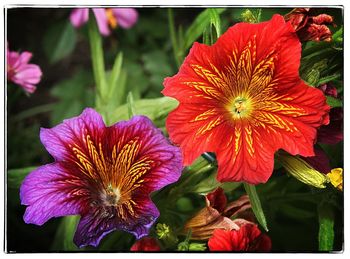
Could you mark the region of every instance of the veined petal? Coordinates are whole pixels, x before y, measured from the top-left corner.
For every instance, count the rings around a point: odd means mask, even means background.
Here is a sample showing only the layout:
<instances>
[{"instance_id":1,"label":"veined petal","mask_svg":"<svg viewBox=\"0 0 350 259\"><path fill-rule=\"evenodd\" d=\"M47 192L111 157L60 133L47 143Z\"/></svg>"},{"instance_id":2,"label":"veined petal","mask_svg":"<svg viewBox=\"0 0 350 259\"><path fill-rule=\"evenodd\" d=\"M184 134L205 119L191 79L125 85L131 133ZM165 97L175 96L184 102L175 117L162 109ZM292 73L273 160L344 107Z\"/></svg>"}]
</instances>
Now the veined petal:
<instances>
[{"instance_id":1,"label":"veined petal","mask_svg":"<svg viewBox=\"0 0 350 259\"><path fill-rule=\"evenodd\" d=\"M177 181L180 176L182 168L182 159L179 148L171 145L168 140L164 137L161 131L155 127L151 121L146 116L134 116L131 120L119 122L109 128L110 139L116 140L118 145L108 147L113 155L114 148L116 153L115 164L120 170L114 171L119 174L115 176L117 180L124 176L128 176L128 181L133 184L133 188L136 188L135 182L143 182L142 186L147 186L148 191L155 191L170 183ZM127 188L128 184L123 187Z\"/></svg>"},{"instance_id":2,"label":"veined petal","mask_svg":"<svg viewBox=\"0 0 350 259\"><path fill-rule=\"evenodd\" d=\"M29 205L25 218L27 222L42 224L51 217L74 214L81 214L81 219L74 240L79 247L90 245L96 246L103 237L112 231L117 229L127 231L140 238L148 234L150 228L159 216L159 212L149 197L152 192L178 180L182 170L182 159L180 150L169 142L146 116L135 116L131 120L119 122L110 127L106 127L100 115L89 107L80 116L66 120L61 124L51 129L41 129L41 139L46 148L55 159L60 168L47 174L48 179L40 176L49 166L43 166L39 173L35 171L29 175L23 185L22 204ZM47 191L42 192L42 197L37 192L37 187ZM54 205L62 201L62 206L54 210ZM71 210L70 204L80 205ZM57 198L54 203L51 198ZM50 206L44 207L48 202Z\"/></svg>"},{"instance_id":3,"label":"veined petal","mask_svg":"<svg viewBox=\"0 0 350 259\"><path fill-rule=\"evenodd\" d=\"M89 245L97 247L102 238L111 232L118 229L129 232L135 235L137 239L139 239L147 235L150 228L159 216L159 212L153 203L149 199L146 201L136 201L138 202L142 202L142 207L138 207L136 211L130 212L129 208L124 206L112 207L96 207L91 209L85 214L83 214L74 237L75 244L80 248Z\"/></svg>"},{"instance_id":4,"label":"veined petal","mask_svg":"<svg viewBox=\"0 0 350 259\"><path fill-rule=\"evenodd\" d=\"M47 151L54 157L56 161L61 160L66 160L72 158L72 154L77 147L83 148L85 149L88 144L86 141L86 138L92 139L94 143L98 142L99 134L105 129L105 125L100 114L90 108L86 108L80 116L74 117L70 119L64 120L62 124L59 125L50 129L41 128L40 133L40 138ZM80 157L83 162L83 157L79 156ZM78 156L79 151L76 151Z\"/></svg>"},{"instance_id":5,"label":"veined petal","mask_svg":"<svg viewBox=\"0 0 350 259\"><path fill-rule=\"evenodd\" d=\"M24 222L40 225L44 224L48 220L53 217L58 217L62 216L79 214L81 207L84 206L89 192L87 188L83 186L81 181L68 170L72 170L62 163L60 162L39 167L28 175L23 182L20 189L21 205L28 205L24 217Z\"/></svg>"},{"instance_id":6,"label":"veined petal","mask_svg":"<svg viewBox=\"0 0 350 259\"><path fill-rule=\"evenodd\" d=\"M266 182L272 173L274 152L281 148L293 154L299 154L312 157L317 128L329 122L329 108L321 91L308 86L301 80L298 73L301 53L301 45L291 24L285 22L282 16L275 14L270 21L257 24L239 23L230 28L211 46L195 43L176 75L165 80L163 94L177 99L180 103L177 109L168 115L166 125L170 138L181 147L185 165L191 164L197 156L204 152L215 152L218 160L218 181L244 181L254 184Z\"/></svg>"},{"instance_id":7,"label":"veined petal","mask_svg":"<svg viewBox=\"0 0 350 259\"><path fill-rule=\"evenodd\" d=\"M199 106L183 103L182 102L177 109L170 113L167 119L166 124L170 137L175 143L180 143L181 149L184 159L184 165L189 165L200 155L205 152L214 152L221 143L224 142L226 137L223 133L229 133L229 129L222 124L225 122L224 116L220 114L220 110L213 106L205 104ZM195 149L190 143L196 143ZM183 125L184 121L186 121L186 125Z\"/></svg>"}]
</instances>

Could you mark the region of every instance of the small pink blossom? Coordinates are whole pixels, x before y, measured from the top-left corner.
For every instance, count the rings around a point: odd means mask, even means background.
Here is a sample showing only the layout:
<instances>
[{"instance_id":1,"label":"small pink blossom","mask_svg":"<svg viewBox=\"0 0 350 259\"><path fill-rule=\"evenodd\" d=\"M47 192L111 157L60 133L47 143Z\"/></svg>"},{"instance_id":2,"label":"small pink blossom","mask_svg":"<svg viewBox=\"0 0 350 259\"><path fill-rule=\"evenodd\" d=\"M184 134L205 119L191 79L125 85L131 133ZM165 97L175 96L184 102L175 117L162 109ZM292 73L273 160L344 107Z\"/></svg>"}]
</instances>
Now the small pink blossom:
<instances>
[{"instance_id":1,"label":"small pink blossom","mask_svg":"<svg viewBox=\"0 0 350 259\"><path fill-rule=\"evenodd\" d=\"M36 89L35 85L39 83L41 79L42 72L39 66L34 64L29 64L29 62L32 57L32 53L25 51L21 53L13 51L7 50L7 74L8 80L19 85L28 93L33 93Z\"/></svg>"},{"instance_id":2,"label":"small pink blossom","mask_svg":"<svg viewBox=\"0 0 350 259\"><path fill-rule=\"evenodd\" d=\"M119 24L123 29L128 29L132 27L136 23L138 19L138 14L135 8L91 8L95 16L100 33L104 36L107 36L111 34L110 28L115 29ZM88 21L89 17L89 8L77 8L72 11L70 16L70 20L73 26L77 28L81 27L84 24Z\"/></svg>"}]
</instances>

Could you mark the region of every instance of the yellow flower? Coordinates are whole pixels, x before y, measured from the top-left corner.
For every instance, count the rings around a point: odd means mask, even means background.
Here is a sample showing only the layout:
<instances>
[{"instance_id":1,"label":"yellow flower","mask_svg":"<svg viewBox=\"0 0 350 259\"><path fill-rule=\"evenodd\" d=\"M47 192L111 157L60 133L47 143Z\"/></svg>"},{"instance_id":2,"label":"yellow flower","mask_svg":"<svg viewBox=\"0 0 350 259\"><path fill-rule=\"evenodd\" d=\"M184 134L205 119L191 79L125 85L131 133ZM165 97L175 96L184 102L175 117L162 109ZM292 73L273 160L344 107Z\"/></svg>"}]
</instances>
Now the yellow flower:
<instances>
[{"instance_id":1,"label":"yellow flower","mask_svg":"<svg viewBox=\"0 0 350 259\"><path fill-rule=\"evenodd\" d=\"M327 176L329 179L329 180L334 187L341 191L343 191L343 179L342 175L343 173L343 169L341 168L335 168L331 170L332 171L328 173Z\"/></svg>"}]
</instances>

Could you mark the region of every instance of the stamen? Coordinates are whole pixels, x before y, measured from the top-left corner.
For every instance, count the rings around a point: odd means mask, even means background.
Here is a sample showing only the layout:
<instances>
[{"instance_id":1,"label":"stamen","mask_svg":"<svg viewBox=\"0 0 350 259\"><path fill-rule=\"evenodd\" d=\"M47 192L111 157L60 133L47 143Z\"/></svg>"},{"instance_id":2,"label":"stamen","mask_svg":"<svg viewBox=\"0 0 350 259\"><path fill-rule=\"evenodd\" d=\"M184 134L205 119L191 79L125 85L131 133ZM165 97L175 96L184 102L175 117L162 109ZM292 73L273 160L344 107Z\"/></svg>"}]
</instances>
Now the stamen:
<instances>
[{"instance_id":1,"label":"stamen","mask_svg":"<svg viewBox=\"0 0 350 259\"><path fill-rule=\"evenodd\" d=\"M118 201L119 202L121 198L121 194L119 189L117 188L113 188L111 184L109 184L107 188L104 193L103 193L101 198L104 203L105 206L114 206L118 205Z\"/></svg>"},{"instance_id":2,"label":"stamen","mask_svg":"<svg viewBox=\"0 0 350 259\"><path fill-rule=\"evenodd\" d=\"M106 14L108 23L112 29L115 29L117 26L117 20L113 13L112 9L108 8L107 10L106 8Z\"/></svg>"}]
</instances>

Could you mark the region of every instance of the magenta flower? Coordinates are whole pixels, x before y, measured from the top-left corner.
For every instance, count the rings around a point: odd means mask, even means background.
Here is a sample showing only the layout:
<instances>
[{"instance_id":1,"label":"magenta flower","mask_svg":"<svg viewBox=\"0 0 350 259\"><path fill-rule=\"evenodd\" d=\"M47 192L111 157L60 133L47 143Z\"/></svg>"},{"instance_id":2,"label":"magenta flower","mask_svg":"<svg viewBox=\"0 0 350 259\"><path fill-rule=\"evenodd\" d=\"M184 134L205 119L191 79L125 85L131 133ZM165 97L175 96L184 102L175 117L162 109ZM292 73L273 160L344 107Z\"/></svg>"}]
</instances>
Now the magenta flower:
<instances>
[{"instance_id":1,"label":"magenta flower","mask_svg":"<svg viewBox=\"0 0 350 259\"><path fill-rule=\"evenodd\" d=\"M21 204L28 206L24 215L24 222L41 225L53 217L80 214L81 218L74 237L75 244L80 247L89 245L97 246L103 237L114 230L123 230L133 234L139 239L147 235L150 228L160 214L150 197L150 193L178 180L182 169L182 162L181 153L178 147L172 146L169 142L146 116L135 116L128 121L121 121L109 127L105 126L101 116L94 109L88 108L80 116L69 119L51 129L41 129L40 138L47 151L54 157L55 162L39 167L28 175L23 182L20 191Z\"/></svg>"},{"instance_id":2,"label":"magenta flower","mask_svg":"<svg viewBox=\"0 0 350 259\"><path fill-rule=\"evenodd\" d=\"M10 51L7 47L7 76L8 80L19 85L28 93L33 93L36 89L35 85L39 83L41 79L42 72L39 66L34 64L29 64L29 62L32 57L32 53L26 51L21 53L13 51Z\"/></svg>"},{"instance_id":3,"label":"magenta flower","mask_svg":"<svg viewBox=\"0 0 350 259\"><path fill-rule=\"evenodd\" d=\"M92 8L92 10L96 18L96 19L100 33L104 36L109 36L110 32L109 26L113 29L119 24L121 28L127 29L131 28L138 20L138 14L135 8ZM78 28L87 22L89 18L89 8L77 8L72 11L70 17L71 22L74 27Z\"/></svg>"}]
</instances>

